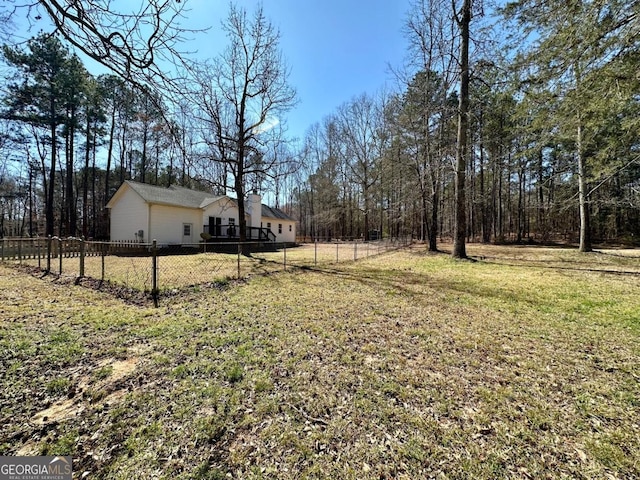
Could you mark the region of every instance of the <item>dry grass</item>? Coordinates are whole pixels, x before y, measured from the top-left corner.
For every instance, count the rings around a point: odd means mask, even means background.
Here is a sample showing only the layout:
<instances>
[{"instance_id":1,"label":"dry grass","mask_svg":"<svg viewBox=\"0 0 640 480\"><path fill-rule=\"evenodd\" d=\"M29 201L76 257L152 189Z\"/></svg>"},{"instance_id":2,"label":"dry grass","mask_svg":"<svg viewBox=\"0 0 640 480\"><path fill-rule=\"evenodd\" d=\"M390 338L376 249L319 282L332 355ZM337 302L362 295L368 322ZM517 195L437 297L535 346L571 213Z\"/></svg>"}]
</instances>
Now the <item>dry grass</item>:
<instances>
[{"instance_id":1,"label":"dry grass","mask_svg":"<svg viewBox=\"0 0 640 480\"><path fill-rule=\"evenodd\" d=\"M102 293L40 280L0 267L0 346L3 372L1 453L72 453L78 475L87 470L96 478L350 478L354 479L405 478L637 478L640 474L640 307L639 251L580 254L562 249L470 246L477 262L457 261L416 248L359 261L257 277L222 290L206 289L168 298L158 310L125 305ZM44 418L42 411L55 412L56 418Z\"/></svg>"}]
</instances>

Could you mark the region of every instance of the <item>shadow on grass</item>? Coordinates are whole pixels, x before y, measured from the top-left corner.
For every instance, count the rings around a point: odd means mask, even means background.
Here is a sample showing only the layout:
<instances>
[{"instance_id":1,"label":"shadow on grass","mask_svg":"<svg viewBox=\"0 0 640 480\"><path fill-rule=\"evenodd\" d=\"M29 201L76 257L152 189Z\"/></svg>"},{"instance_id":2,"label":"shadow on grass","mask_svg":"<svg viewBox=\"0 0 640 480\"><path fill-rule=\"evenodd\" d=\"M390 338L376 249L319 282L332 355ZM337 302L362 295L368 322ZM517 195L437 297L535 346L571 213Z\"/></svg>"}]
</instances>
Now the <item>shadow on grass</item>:
<instances>
[{"instance_id":1,"label":"shadow on grass","mask_svg":"<svg viewBox=\"0 0 640 480\"><path fill-rule=\"evenodd\" d=\"M534 268L564 271L584 272L610 274L624 276L640 276L640 271L620 270L616 270L601 268L592 268L573 266L551 265L559 260L529 260L510 259L511 263L508 261L500 261L501 257L491 257L487 256L482 258L482 262L489 265L506 266L520 268ZM573 261L561 260L559 261L571 264L578 265L582 263ZM514 263L518 261L522 263Z\"/></svg>"},{"instance_id":2,"label":"shadow on grass","mask_svg":"<svg viewBox=\"0 0 640 480\"><path fill-rule=\"evenodd\" d=\"M337 278L357 282L373 289L392 291L396 294L410 298L415 302L425 305L435 304L434 295L439 294L451 300L466 298L463 302L473 308L474 305L484 305L493 308L507 307L516 311L522 310L557 311L567 309L567 305L559 305L558 296L554 294L555 290L550 290L548 295L540 295L540 292L523 285L519 288L513 289L507 284L498 282L494 284L483 283L478 279L469 278L462 273L448 277L426 273L418 273L409 269L392 267L388 268L371 267L356 271L335 267L308 267L304 269ZM487 261L487 257L477 256L469 260L479 266L484 265L495 266L497 271L500 267L510 267L525 270L530 269L543 270L600 273L618 276L639 277L640 272L613 270L605 268L589 268L577 266L551 265L552 261L544 262L525 260L515 262L503 261L498 257L494 257L495 261ZM570 309L577 312L594 305L592 300L580 297L579 292L575 292L575 296L567 299L574 304ZM415 257L424 258L431 256L445 256L447 252L414 252ZM452 264L459 260L452 260Z\"/></svg>"}]
</instances>

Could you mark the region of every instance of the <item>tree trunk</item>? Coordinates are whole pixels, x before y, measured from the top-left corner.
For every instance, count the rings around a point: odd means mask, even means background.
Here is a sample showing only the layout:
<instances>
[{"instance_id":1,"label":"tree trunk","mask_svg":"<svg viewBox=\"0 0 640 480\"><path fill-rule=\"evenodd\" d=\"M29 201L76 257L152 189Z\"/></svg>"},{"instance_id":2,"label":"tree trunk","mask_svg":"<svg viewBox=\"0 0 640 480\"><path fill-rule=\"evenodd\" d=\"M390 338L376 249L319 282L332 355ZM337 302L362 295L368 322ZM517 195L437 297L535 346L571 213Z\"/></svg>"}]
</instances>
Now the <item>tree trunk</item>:
<instances>
[{"instance_id":1,"label":"tree trunk","mask_svg":"<svg viewBox=\"0 0 640 480\"><path fill-rule=\"evenodd\" d=\"M431 226L429 230L429 243L428 250L432 252L438 252L437 245L438 221L438 209L439 197L436 184L433 189L431 199L432 206L431 215Z\"/></svg>"},{"instance_id":2,"label":"tree trunk","mask_svg":"<svg viewBox=\"0 0 640 480\"><path fill-rule=\"evenodd\" d=\"M490 228L488 218L487 195L486 191L485 168L484 141L482 133L482 110L481 114L480 123L481 121L480 134L479 151L480 155L479 162L480 202L481 218L481 231L482 243L490 243Z\"/></svg>"},{"instance_id":3,"label":"tree trunk","mask_svg":"<svg viewBox=\"0 0 640 480\"><path fill-rule=\"evenodd\" d=\"M67 132L68 138L67 143L66 174L66 199L67 221L67 233L72 236L76 234L77 230L77 215L73 189L74 163L74 148L75 126L75 108L71 106L70 115L70 119Z\"/></svg>"},{"instance_id":4,"label":"tree trunk","mask_svg":"<svg viewBox=\"0 0 640 480\"><path fill-rule=\"evenodd\" d=\"M45 212L46 230L46 236L54 236L54 201L56 168L57 144L57 137L56 133L57 127L55 115L55 99L52 95L50 102L51 106L50 134L51 132L51 161L49 175L49 184L45 187L47 188Z\"/></svg>"},{"instance_id":5,"label":"tree trunk","mask_svg":"<svg viewBox=\"0 0 640 480\"><path fill-rule=\"evenodd\" d=\"M424 188L422 188L421 195L421 206L420 225L421 223L420 240L425 241L431 237L430 232L429 225L428 206L428 202L427 193Z\"/></svg>"},{"instance_id":6,"label":"tree trunk","mask_svg":"<svg viewBox=\"0 0 640 480\"><path fill-rule=\"evenodd\" d=\"M524 220L523 191L523 168L521 165L518 171L518 188L517 211L517 234L516 243L521 244L523 237L523 226Z\"/></svg>"},{"instance_id":7,"label":"tree trunk","mask_svg":"<svg viewBox=\"0 0 640 480\"><path fill-rule=\"evenodd\" d=\"M95 239L97 235L98 220L97 211L97 204L96 185L97 181L96 166L96 156L97 142L94 141L92 147L92 155L91 178L91 238ZM96 138L98 134L97 128L97 119L94 123L94 138Z\"/></svg>"},{"instance_id":8,"label":"tree trunk","mask_svg":"<svg viewBox=\"0 0 640 480\"><path fill-rule=\"evenodd\" d=\"M85 137L86 144L85 149L85 156L84 169L82 183L82 199L83 203L82 210L82 234L85 239L88 238L89 227L88 224L88 183L89 167L91 151L91 121L89 112L87 109L87 113Z\"/></svg>"},{"instance_id":9,"label":"tree trunk","mask_svg":"<svg viewBox=\"0 0 640 480\"><path fill-rule=\"evenodd\" d=\"M148 126L146 122L144 124L143 136L142 143L143 141L141 158L140 177L140 183L146 183L147 154L147 148Z\"/></svg>"},{"instance_id":10,"label":"tree trunk","mask_svg":"<svg viewBox=\"0 0 640 480\"><path fill-rule=\"evenodd\" d=\"M455 212L454 243L452 255L455 258L467 258L465 241L466 231L466 200L465 193L467 145L469 98L469 45L470 35L469 31L471 18L471 0L464 0L460 18L458 22L461 30L461 51L460 66L461 70L460 87L456 157L455 188L455 199L456 207Z\"/></svg>"},{"instance_id":11,"label":"tree trunk","mask_svg":"<svg viewBox=\"0 0 640 480\"><path fill-rule=\"evenodd\" d=\"M588 252L592 251L589 211L588 208L588 195L587 191L588 187L586 177L586 168L583 147L582 143L583 139L582 125L578 124L577 141L578 173L579 202L580 220L580 235L579 252Z\"/></svg>"},{"instance_id":12,"label":"tree trunk","mask_svg":"<svg viewBox=\"0 0 640 480\"><path fill-rule=\"evenodd\" d=\"M114 100L114 102L111 117L110 135L109 140L108 147L106 168L105 177L105 183L104 200L105 204L109 201L110 177L110 173L112 161L114 141L115 125L116 121L115 117L116 113L116 104Z\"/></svg>"},{"instance_id":13,"label":"tree trunk","mask_svg":"<svg viewBox=\"0 0 640 480\"><path fill-rule=\"evenodd\" d=\"M544 181L543 156L542 148L538 153L538 193L537 224L537 230L546 240L547 234L547 230L545 218L544 197L543 183Z\"/></svg>"},{"instance_id":14,"label":"tree trunk","mask_svg":"<svg viewBox=\"0 0 640 480\"><path fill-rule=\"evenodd\" d=\"M33 180L34 182L33 174L33 170L34 170L32 166L29 158L29 154L27 153L29 172L29 184L28 188L29 202L29 236L34 238L33 217L33 211L34 207L33 196ZM0 230L0 236L3 234Z\"/></svg>"},{"instance_id":15,"label":"tree trunk","mask_svg":"<svg viewBox=\"0 0 640 480\"><path fill-rule=\"evenodd\" d=\"M250 256L251 252L248 244L246 244L246 231L247 227L245 214L244 191L244 168L245 145L244 138L241 137L238 142L237 147L237 169L234 181L234 187L237 197L238 211L239 241L241 244L242 254L246 256ZM244 112L242 112L240 124L244 126Z\"/></svg>"}]
</instances>

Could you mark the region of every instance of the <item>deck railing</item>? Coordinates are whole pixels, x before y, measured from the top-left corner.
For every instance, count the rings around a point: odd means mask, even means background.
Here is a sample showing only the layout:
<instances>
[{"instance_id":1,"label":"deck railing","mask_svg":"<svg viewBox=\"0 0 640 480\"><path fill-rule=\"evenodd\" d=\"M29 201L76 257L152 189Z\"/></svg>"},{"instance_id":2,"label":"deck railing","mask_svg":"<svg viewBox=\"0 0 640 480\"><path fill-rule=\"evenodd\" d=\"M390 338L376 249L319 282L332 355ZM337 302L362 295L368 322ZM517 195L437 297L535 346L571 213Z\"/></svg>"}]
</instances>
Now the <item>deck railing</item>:
<instances>
[{"instance_id":1,"label":"deck railing","mask_svg":"<svg viewBox=\"0 0 640 480\"><path fill-rule=\"evenodd\" d=\"M217 225L203 225L203 232L209 235L211 241L232 240L239 240L239 226L232 224L219 224ZM252 227L248 226L246 229L246 240L252 240L276 242L276 236L269 228L259 227Z\"/></svg>"}]
</instances>

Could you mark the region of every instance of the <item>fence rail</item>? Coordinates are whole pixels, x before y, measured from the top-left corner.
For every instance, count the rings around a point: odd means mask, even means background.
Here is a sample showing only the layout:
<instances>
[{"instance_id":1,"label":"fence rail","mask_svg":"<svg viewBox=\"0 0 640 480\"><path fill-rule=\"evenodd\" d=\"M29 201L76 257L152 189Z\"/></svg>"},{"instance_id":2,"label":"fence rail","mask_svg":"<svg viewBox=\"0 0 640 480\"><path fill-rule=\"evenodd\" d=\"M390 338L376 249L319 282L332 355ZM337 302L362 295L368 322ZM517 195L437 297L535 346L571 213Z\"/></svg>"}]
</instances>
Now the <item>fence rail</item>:
<instances>
[{"instance_id":1,"label":"fence rail","mask_svg":"<svg viewBox=\"0 0 640 480\"><path fill-rule=\"evenodd\" d=\"M171 245L159 245L155 243L86 241L78 238L8 238L0 239L0 262L27 265L55 275L87 278L122 286L138 291L151 293L156 303L160 292L219 282L287 269L293 267L311 267L364 259L407 245L411 240L407 238L371 242L355 241L316 242L296 245L276 244L269 242L248 242L241 244L237 242L203 242L195 244Z\"/></svg>"}]
</instances>

